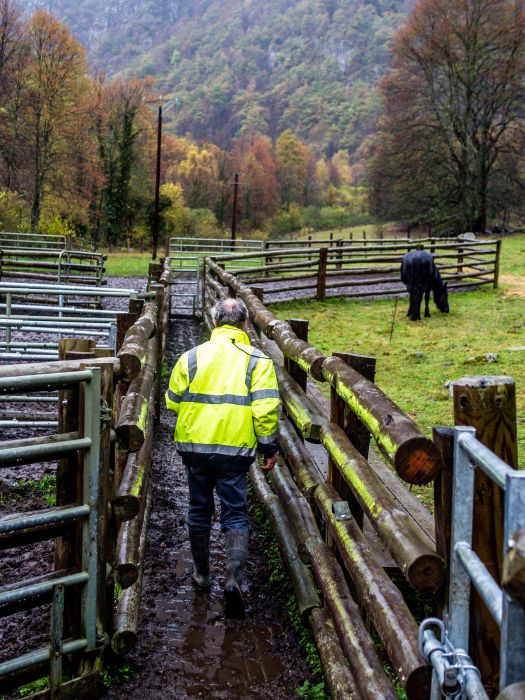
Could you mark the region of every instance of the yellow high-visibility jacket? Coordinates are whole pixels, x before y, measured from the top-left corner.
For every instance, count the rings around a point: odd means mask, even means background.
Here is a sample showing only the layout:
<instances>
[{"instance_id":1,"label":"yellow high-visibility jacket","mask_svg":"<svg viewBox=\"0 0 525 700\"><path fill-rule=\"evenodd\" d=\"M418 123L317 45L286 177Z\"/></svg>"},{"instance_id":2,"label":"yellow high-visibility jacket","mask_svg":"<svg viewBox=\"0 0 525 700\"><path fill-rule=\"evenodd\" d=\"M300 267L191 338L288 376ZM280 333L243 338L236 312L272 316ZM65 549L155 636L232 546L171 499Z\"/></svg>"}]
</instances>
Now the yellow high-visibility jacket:
<instances>
[{"instance_id":1,"label":"yellow high-visibility jacket","mask_svg":"<svg viewBox=\"0 0 525 700\"><path fill-rule=\"evenodd\" d=\"M255 457L257 446L269 445L277 440L278 408L280 404L278 387L273 362L257 349L250 345L247 334L242 330L232 326L226 325L213 329L210 340L183 354L174 367L165 397L167 408L175 411L178 415L174 438L178 453L199 455L214 454L235 457Z\"/></svg>"}]
</instances>

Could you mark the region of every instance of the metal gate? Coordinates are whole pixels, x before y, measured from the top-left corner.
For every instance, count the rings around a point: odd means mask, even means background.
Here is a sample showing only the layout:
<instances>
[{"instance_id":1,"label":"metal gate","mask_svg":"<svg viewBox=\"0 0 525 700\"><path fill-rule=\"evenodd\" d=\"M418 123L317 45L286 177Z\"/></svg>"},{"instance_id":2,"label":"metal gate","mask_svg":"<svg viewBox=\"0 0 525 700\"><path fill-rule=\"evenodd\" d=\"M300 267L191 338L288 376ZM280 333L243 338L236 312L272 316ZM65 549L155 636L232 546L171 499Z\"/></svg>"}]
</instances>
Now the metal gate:
<instances>
[{"instance_id":1,"label":"metal gate","mask_svg":"<svg viewBox=\"0 0 525 700\"><path fill-rule=\"evenodd\" d=\"M105 565L101 543L101 531L104 514L100 476L101 421L105 413L101 404L101 368L91 368L75 371L23 376L0 376L0 394L56 392L56 390L78 388L80 397L78 407L83 422L78 431L0 442L0 468L53 460L75 453L82 454L80 479L83 485L81 503L6 516L0 519L0 549L7 549L57 537L66 533L73 523L80 524L82 544L81 563L77 570L51 571L47 574L23 581L16 581L0 587L0 618L51 602L51 628L49 645L0 663L0 687L11 681L31 675L31 669L42 670L42 665L49 664L49 689L51 698L57 697L62 683L62 664L64 656L80 652L95 652L103 643L103 630L98 628L97 619L100 623L100 580L105 581ZM66 590L76 586L81 592L78 629L80 634L66 640L64 606Z\"/></svg>"},{"instance_id":2,"label":"metal gate","mask_svg":"<svg viewBox=\"0 0 525 700\"><path fill-rule=\"evenodd\" d=\"M172 306L172 316L195 316L201 312L201 265L204 258L210 256L217 256L235 253L241 253L263 251L265 246L265 241L257 240L252 241L223 239L174 237L169 239L169 248L170 266L173 274L171 284ZM241 265L243 261L238 261L237 266ZM257 259L257 263L261 264L262 260ZM235 262L232 262L231 267L235 267Z\"/></svg>"}]
</instances>

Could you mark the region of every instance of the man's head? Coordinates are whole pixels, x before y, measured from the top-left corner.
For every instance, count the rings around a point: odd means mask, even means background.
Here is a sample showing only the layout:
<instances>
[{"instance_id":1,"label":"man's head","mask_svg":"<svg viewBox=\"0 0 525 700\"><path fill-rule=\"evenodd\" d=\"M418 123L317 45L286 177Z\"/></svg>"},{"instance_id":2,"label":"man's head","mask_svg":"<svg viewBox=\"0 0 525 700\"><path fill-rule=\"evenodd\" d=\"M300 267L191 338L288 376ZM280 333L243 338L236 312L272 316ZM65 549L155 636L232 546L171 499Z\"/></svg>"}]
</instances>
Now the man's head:
<instances>
[{"instance_id":1,"label":"man's head","mask_svg":"<svg viewBox=\"0 0 525 700\"><path fill-rule=\"evenodd\" d=\"M226 297L219 300L213 308L212 313L213 320L216 327L227 325L233 326L240 329L244 329L248 314L246 306L242 300L237 298Z\"/></svg>"}]
</instances>

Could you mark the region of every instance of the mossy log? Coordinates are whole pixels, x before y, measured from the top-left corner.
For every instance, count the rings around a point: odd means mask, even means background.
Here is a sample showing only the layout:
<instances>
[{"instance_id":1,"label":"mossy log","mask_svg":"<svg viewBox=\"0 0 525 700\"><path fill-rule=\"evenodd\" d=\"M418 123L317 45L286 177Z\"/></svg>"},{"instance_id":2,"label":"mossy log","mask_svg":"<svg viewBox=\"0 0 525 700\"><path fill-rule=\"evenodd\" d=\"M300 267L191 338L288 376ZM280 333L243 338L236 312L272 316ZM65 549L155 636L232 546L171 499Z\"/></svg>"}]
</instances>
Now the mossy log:
<instances>
[{"instance_id":1,"label":"mossy log","mask_svg":"<svg viewBox=\"0 0 525 700\"><path fill-rule=\"evenodd\" d=\"M337 357L330 357L325 360L322 366L324 377L368 429L376 441L379 448L392 464L401 478L413 484L425 484L435 479L441 468L441 458L436 445L429 439L422 435L417 426L406 414L374 384L368 380Z\"/></svg>"},{"instance_id":2,"label":"mossy log","mask_svg":"<svg viewBox=\"0 0 525 700\"><path fill-rule=\"evenodd\" d=\"M298 553L293 534L284 508L279 499L271 490L262 471L256 466L252 466L250 472L251 481L253 485L255 494L265 510L270 521L292 583L296 597L300 616L307 616L312 609L321 607L321 603L312 574L302 561Z\"/></svg>"},{"instance_id":3,"label":"mossy log","mask_svg":"<svg viewBox=\"0 0 525 700\"><path fill-rule=\"evenodd\" d=\"M117 494L113 500L113 510L116 517L121 521L127 521L136 517L140 510L140 506L143 501L152 456L154 403L150 397L148 411L147 422L144 441L140 449L136 452L129 454Z\"/></svg>"},{"instance_id":4,"label":"mossy log","mask_svg":"<svg viewBox=\"0 0 525 700\"><path fill-rule=\"evenodd\" d=\"M284 321L276 321L271 328L271 336L277 344L285 357L293 361L302 369L319 381L324 381L322 370L322 365L326 358L325 355L305 341L299 339L288 322Z\"/></svg>"},{"instance_id":5,"label":"mossy log","mask_svg":"<svg viewBox=\"0 0 525 700\"><path fill-rule=\"evenodd\" d=\"M310 537L319 535L319 530L310 505L295 483L286 464L277 463L271 474L271 480L272 488L279 497L282 503L287 504L287 513L292 526L299 552L304 562L308 564L309 562L305 544Z\"/></svg>"},{"instance_id":6,"label":"mossy log","mask_svg":"<svg viewBox=\"0 0 525 700\"><path fill-rule=\"evenodd\" d=\"M154 336L156 331L157 317L157 306L155 302L145 302L140 318L129 328L126 334L122 345L116 356L120 359L123 373L126 378L131 379L137 376L145 362L148 340Z\"/></svg>"},{"instance_id":7,"label":"mossy log","mask_svg":"<svg viewBox=\"0 0 525 700\"><path fill-rule=\"evenodd\" d=\"M148 469L137 486L137 499L138 511L135 517L122 523L119 532L116 545L115 562L115 569L116 579L122 589L127 589L137 581L141 562L140 548L141 544L141 536L147 504L149 489L149 471Z\"/></svg>"},{"instance_id":8,"label":"mossy log","mask_svg":"<svg viewBox=\"0 0 525 700\"><path fill-rule=\"evenodd\" d=\"M359 692L358 685L351 672L343 652L332 621L327 611L323 609L314 609L310 614L310 623L319 653L328 690L332 700L362 700L362 696Z\"/></svg>"},{"instance_id":9,"label":"mossy log","mask_svg":"<svg viewBox=\"0 0 525 700\"><path fill-rule=\"evenodd\" d=\"M139 555L140 565L136 582L128 588L122 591L114 617L114 633L111 640L111 646L116 655L124 655L136 645L138 633L139 611L142 586L144 557L151 504L151 484L148 490L140 536Z\"/></svg>"},{"instance_id":10,"label":"mossy log","mask_svg":"<svg viewBox=\"0 0 525 700\"><path fill-rule=\"evenodd\" d=\"M307 543L307 549L315 576L321 588L327 608L330 610L333 622L352 673L357 682L360 692L364 698L381 698L385 700L397 700L397 694L384 673L383 667L376 654L373 642L368 633L361 618L358 606L352 598L343 572L330 548L318 537L311 537Z\"/></svg>"},{"instance_id":11,"label":"mossy log","mask_svg":"<svg viewBox=\"0 0 525 700\"><path fill-rule=\"evenodd\" d=\"M279 419L278 428L280 447L287 463L291 466L300 489L310 501L316 486L324 481L322 476L313 458L305 447L289 420L282 415Z\"/></svg>"},{"instance_id":12,"label":"mossy log","mask_svg":"<svg viewBox=\"0 0 525 700\"><path fill-rule=\"evenodd\" d=\"M519 602L525 609L525 530L521 530L514 533L513 534L509 543L507 553L504 560L503 567L502 585L509 595Z\"/></svg>"},{"instance_id":13,"label":"mossy log","mask_svg":"<svg viewBox=\"0 0 525 700\"><path fill-rule=\"evenodd\" d=\"M432 541L417 527L406 511L400 509L396 502L370 467L364 457L359 453L341 428L331 423L325 423L321 429L321 441L329 453L334 463L353 492L371 523L405 576L412 586L418 590L437 590L444 582L444 562L436 553Z\"/></svg>"},{"instance_id":14,"label":"mossy log","mask_svg":"<svg viewBox=\"0 0 525 700\"><path fill-rule=\"evenodd\" d=\"M158 344L156 338L152 338L147 345L148 362L143 366L139 373L131 382L122 402L116 428L116 433L120 446L130 452L134 452L140 449L144 443L147 429L147 420L149 400L152 394L155 376L155 368Z\"/></svg>"},{"instance_id":15,"label":"mossy log","mask_svg":"<svg viewBox=\"0 0 525 700\"><path fill-rule=\"evenodd\" d=\"M306 439L319 441L320 429L324 419L319 414L315 406L302 390L298 383L279 365L275 365L275 369L282 401L290 417Z\"/></svg>"},{"instance_id":16,"label":"mossy log","mask_svg":"<svg viewBox=\"0 0 525 700\"><path fill-rule=\"evenodd\" d=\"M429 697L431 673L431 668L418 651L418 627L399 590L392 582L385 572L355 520L337 520L334 513L334 504L341 499L339 495L329 484L322 484L316 488L314 494L316 505L336 544L340 556L355 588L360 605L366 610L383 643L401 684L405 689L409 699L425 700Z\"/></svg>"}]
</instances>

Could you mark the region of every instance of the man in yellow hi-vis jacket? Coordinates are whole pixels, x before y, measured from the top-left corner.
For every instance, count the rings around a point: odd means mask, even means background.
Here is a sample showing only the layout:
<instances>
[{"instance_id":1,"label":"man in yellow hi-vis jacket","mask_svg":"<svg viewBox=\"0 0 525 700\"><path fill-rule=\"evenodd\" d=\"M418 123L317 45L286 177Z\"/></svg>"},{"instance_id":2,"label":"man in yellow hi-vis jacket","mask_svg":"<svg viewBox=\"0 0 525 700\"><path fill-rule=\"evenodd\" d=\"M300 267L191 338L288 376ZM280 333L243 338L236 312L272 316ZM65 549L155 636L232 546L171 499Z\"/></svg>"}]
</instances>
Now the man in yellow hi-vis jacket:
<instances>
[{"instance_id":1,"label":"man in yellow hi-vis jacket","mask_svg":"<svg viewBox=\"0 0 525 700\"><path fill-rule=\"evenodd\" d=\"M221 529L225 535L227 562L225 593L227 607L233 612L243 611L241 586L248 547L248 527L246 511L248 470L258 452L263 457L262 470L271 470L275 464L278 449L277 432L278 409L280 404L278 386L272 361L251 345L245 330L247 310L241 299L225 298L217 302L213 310L214 328L209 341L184 353L174 367L166 394L166 406L178 414L174 437L177 451L181 456L187 472L190 498L188 516L190 543L194 561L193 580L198 587L210 586L209 547L211 520L214 510L213 489L217 491L221 504Z\"/></svg>"}]
</instances>

